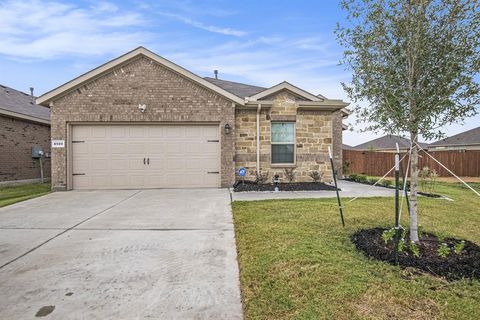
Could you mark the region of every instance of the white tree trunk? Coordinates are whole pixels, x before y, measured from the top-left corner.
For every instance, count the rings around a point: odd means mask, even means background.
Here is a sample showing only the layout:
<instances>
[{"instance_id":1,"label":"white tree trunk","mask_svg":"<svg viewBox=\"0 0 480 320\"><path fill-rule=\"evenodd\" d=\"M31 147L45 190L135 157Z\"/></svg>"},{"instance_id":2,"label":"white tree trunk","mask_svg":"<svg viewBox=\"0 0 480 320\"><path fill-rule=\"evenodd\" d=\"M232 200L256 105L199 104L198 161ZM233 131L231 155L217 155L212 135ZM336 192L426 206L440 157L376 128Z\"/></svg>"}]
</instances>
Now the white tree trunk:
<instances>
[{"instance_id":1,"label":"white tree trunk","mask_svg":"<svg viewBox=\"0 0 480 320\"><path fill-rule=\"evenodd\" d=\"M417 209L417 200L418 178L418 148L415 143L419 140L417 134L411 133L411 140L414 145L413 145L411 157L411 170L410 193L410 240L414 242L419 242L418 230Z\"/></svg>"}]
</instances>

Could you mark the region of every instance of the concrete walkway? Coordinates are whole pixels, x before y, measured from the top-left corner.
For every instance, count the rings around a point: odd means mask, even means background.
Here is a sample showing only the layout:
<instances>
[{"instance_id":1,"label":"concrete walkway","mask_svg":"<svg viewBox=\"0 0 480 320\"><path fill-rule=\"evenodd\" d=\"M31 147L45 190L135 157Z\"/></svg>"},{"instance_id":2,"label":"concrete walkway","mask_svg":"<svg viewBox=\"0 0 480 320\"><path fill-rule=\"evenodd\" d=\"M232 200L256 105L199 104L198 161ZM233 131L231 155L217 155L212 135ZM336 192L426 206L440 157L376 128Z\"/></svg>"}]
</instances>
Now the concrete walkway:
<instances>
[{"instance_id":1,"label":"concrete walkway","mask_svg":"<svg viewBox=\"0 0 480 320\"><path fill-rule=\"evenodd\" d=\"M48 314L44 319L241 319L242 312L234 235L228 190L222 189L193 189L189 190L144 190L92 191L55 193L0 209L0 319L34 319L36 314Z\"/></svg>"},{"instance_id":2,"label":"concrete walkway","mask_svg":"<svg viewBox=\"0 0 480 320\"><path fill-rule=\"evenodd\" d=\"M291 199L314 198L329 198L336 197L336 191L300 191L296 192L292 191L283 191L281 192L231 192L232 201L249 201L273 199ZM366 197L389 197L394 196L394 190L382 187L374 187L364 184L341 180L342 181L338 181L338 185L341 190L339 195L343 198Z\"/></svg>"}]
</instances>

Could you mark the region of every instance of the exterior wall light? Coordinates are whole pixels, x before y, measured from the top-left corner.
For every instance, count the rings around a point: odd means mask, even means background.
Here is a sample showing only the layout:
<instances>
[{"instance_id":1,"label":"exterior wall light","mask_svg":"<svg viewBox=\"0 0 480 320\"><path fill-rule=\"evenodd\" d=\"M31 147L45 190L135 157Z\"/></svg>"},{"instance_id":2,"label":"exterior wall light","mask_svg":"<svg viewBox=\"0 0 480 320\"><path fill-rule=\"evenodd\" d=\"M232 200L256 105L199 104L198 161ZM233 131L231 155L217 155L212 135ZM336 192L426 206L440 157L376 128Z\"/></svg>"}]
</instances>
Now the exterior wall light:
<instances>
[{"instance_id":1,"label":"exterior wall light","mask_svg":"<svg viewBox=\"0 0 480 320\"><path fill-rule=\"evenodd\" d=\"M225 133L225 134L229 135L227 134L230 134L231 130L231 128L230 124L226 123L224 127Z\"/></svg>"}]
</instances>

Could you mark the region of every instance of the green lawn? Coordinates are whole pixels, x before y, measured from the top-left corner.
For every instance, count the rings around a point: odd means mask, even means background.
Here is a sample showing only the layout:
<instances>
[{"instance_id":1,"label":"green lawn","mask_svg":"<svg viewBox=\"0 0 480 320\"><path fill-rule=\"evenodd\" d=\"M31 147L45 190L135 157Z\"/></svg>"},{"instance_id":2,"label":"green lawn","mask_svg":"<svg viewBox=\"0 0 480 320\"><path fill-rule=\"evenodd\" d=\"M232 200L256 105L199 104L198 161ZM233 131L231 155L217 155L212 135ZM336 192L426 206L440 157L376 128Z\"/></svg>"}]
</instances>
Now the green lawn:
<instances>
[{"instance_id":1,"label":"green lawn","mask_svg":"<svg viewBox=\"0 0 480 320\"><path fill-rule=\"evenodd\" d=\"M0 187L0 207L6 206L11 204L44 195L50 192L51 188L51 183L38 184L40 183L36 183L34 184L20 185L16 186L12 186Z\"/></svg>"},{"instance_id":2,"label":"green lawn","mask_svg":"<svg viewBox=\"0 0 480 320\"><path fill-rule=\"evenodd\" d=\"M480 319L480 280L450 282L417 272L413 269L402 269L385 263L369 260L356 250L348 237L357 229L376 226L391 226L394 220L393 198L364 198L345 204L346 228L341 228L336 199L276 200L249 202L233 202L233 210L237 241L242 293L246 319ZM457 184L439 183L436 193L447 195L452 201L421 197L419 205L419 221L426 231L439 232L445 235L467 239L480 244L480 198L464 187ZM402 224L407 227L407 215L403 213ZM476 189L480 191L480 184L473 184Z\"/></svg>"}]
</instances>

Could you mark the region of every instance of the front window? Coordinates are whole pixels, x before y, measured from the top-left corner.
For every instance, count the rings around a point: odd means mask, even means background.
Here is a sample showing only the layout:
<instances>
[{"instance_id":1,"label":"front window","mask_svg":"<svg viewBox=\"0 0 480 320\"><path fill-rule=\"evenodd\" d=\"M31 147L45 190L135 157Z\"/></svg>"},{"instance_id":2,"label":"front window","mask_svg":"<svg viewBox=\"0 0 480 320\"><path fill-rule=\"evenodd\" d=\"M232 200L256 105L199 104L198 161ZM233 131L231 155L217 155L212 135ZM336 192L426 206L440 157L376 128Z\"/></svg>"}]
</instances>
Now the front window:
<instances>
[{"instance_id":1,"label":"front window","mask_svg":"<svg viewBox=\"0 0 480 320\"><path fill-rule=\"evenodd\" d=\"M295 152L295 124L291 122L275 122L271 124L271 164L294 164Z\"/></svg>"}]
</instances>

